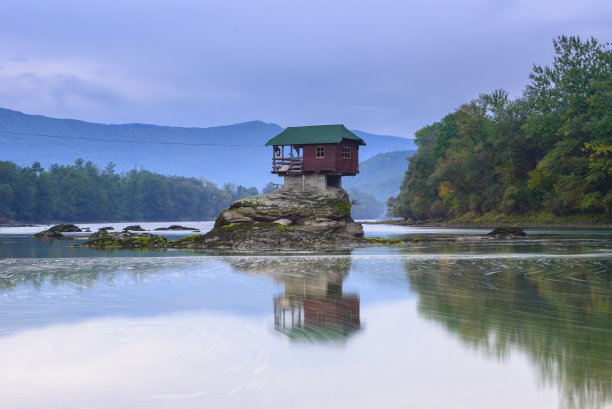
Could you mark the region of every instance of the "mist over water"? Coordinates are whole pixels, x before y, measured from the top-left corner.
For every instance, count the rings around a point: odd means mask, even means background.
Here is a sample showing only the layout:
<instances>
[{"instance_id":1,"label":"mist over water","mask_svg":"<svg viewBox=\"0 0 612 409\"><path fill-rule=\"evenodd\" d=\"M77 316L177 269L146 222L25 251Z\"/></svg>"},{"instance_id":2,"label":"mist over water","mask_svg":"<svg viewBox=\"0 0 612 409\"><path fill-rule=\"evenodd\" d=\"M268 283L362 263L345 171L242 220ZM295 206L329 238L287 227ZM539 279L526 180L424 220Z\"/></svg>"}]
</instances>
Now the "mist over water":
<instances>
[{"instance_id":1,"label":"mist over water","mask_svg":"<svg viewBox=\"0 0 612 409\"><path fill-rule=\"evenodd\" d=\"M4 408L123 407L144 408L258 407L385 408L428 407L591 408L612 407L612 233L603 231L532 231L524 240L483 240L480 230L414 229L391 226L366 226L366 234L410 238L410 246L358 249L351 252L242 253L166 251L149 252L92 250L68 247L67 242L42 243L18 232L0 234L0 363L0 389Z\"/></svg>"}]
</instances>

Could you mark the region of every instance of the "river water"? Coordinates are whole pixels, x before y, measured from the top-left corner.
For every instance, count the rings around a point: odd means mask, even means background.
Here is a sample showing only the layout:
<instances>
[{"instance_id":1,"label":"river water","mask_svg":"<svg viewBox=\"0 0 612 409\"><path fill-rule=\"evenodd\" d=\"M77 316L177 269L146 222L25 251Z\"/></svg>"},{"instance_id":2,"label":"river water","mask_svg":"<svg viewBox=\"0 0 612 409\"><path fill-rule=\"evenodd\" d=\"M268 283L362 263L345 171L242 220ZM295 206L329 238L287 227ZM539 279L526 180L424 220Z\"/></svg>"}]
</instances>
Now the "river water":
<instances>
[{"instance_id":1,"label":"river water","mask_svg":"<svg viewBox=\"0 0 612 409\"><path fill-rule=\"evenodd\" d=\"M528 230L527 239L495 240L480 238L486 230L416 228L366 224L366 235L411 238L410 246L372 248L341 252L282 252L274 253L100 250L69 247L80 242L78 233L70 240L43 242L30 237L42 228L1 228L0 233L0 388L1 408L528 408L612 408L612 231L566 230ZM212 223L181 223L208 230ZM141 224L150 230L163 224Z\"/></svg>"}]
</instances>

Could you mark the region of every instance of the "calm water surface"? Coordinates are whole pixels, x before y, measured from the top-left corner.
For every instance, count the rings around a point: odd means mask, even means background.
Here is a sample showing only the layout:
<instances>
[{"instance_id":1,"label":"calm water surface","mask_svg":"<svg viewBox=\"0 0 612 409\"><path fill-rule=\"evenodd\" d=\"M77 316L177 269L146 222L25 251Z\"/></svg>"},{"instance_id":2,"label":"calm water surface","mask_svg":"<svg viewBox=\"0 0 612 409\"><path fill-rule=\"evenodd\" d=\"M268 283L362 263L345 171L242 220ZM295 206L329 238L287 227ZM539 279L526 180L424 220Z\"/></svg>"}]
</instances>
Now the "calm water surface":
<instances>
[{"instance_id":1,"label":"calm water surface","mask_svg":"<svg viewBox=\"0 0 612 409\"><path fill-rule=\"evenodd\" d=\"M342 252L229 253L217 252L98 250L69 247L81 240L45 242L33 240L29 229L0 229L0 388L1 408L288 408L595 408L612 407L612 231L532 230L525 240L493 240L480 238L483 230L433 229L367 225L366 235L411 238L411 245L401 248L373 248ZM201 223L196 226L206 232L211 223ZM142 224L150 230L158 225Z\"/></svg>"}]
</instances>

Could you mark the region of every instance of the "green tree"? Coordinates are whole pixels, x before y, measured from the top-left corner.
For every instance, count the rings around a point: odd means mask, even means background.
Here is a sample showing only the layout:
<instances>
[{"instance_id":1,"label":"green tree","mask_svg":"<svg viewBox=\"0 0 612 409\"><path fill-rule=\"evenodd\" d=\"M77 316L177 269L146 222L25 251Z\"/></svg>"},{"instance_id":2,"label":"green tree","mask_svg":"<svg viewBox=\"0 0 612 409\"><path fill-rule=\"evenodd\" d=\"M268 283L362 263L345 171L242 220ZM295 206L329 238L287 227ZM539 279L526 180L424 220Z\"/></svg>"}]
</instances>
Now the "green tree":
<instances>
[{"instance_id":1,"label":"green tree","mask_svg":"<svg viewBox=\"0 0 612 409\"><path fill-rule=\"evenodd\" d=\"M555 55L552 66L534 66L530 82L521 98L511 100L505 90L495 90L459 107L439 121L416 132L415 139L419 149L411 162L398 196L389 201L394 216L417 219L461 217L470 213L474 218L488 213L531 214L543 211L560 215L576 213L591 214L612 214L612 174L610 165L612 140L612 54L609 44L601 44L593 38L583 42L577 37L562 36L554 41Z\"/></svg>"}]
</instances>

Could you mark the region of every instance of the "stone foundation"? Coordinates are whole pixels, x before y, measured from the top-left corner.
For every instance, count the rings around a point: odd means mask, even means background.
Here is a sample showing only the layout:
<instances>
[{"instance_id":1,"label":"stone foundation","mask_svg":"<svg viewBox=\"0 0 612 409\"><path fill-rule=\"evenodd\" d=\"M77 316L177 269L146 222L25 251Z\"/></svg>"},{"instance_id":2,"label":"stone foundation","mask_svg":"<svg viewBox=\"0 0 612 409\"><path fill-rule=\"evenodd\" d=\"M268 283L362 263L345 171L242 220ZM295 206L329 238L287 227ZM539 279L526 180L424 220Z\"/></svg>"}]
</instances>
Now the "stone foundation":
<instances>
[{"instance_id":1,"label":"stone foundation","mask_svg":"<svg viewBox=\"0 0 612 409\"><path fill-rule=\"evenodd\" d=\"M342 187L340 175L332 175L310 174L308 175L288 175L284 176L284 188L305 191L324 191L328 189L328 187L335 187L340 188Z\"/></svg>"}]
</instances>

